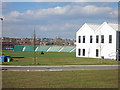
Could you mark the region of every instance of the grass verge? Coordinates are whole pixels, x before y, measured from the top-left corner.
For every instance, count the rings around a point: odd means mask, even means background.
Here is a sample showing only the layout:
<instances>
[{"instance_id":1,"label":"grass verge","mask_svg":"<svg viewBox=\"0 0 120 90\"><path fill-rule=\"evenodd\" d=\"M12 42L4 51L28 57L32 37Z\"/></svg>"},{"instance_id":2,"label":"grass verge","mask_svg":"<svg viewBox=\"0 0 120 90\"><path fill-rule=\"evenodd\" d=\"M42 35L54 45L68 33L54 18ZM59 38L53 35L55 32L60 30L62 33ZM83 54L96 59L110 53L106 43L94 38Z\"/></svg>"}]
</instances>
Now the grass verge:
<instances>
[{"instance_id":1,"label":"grass verge","mask_svg":"<svg viewBox=\"0 0 120 90\"><path fill-rule=\"evenodd\" d=\"M76 56L74 52L73 53L65 52L66 53L62 52L45 52L44 56L43 54L42 56L40 52L36 52L36 57L37 57L36 59L37 61L36 65L114 65L118 64L118 61L112 60L103 59L99 60L101 59L89 58L76 58ZM34 65L34 61L33 57L34 53L32 52L25 52L9 51L3 51L3 54L6 55L10 55L12 58L13 59L12 62L4 62L1 64L6 65Z\"/></svg>"},{"instance_id":2,"label":"grass verge","mask_svg":"<svg viewBox=\"0 0 120 90\"><path fill-rule=\"evenodd\" d=\"M28 72L22 71L21 72L15 71L3 71L2 76L2 84L3 88L118 88L118 70L87 70L83 71L79 70L80 71L41 71L43 72L33 71Z\"/></svg>"}]
</instances>

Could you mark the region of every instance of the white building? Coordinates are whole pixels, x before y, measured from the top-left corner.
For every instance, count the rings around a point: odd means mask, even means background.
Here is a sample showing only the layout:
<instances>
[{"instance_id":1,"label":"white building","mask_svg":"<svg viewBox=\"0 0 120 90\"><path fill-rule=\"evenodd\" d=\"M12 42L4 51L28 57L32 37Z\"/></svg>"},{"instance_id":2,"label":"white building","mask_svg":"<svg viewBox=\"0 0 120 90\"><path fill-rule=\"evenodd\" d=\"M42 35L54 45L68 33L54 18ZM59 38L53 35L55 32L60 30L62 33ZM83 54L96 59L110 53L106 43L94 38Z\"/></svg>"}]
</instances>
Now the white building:
<instances>
[{"instance_id":1,"label":"white building","mask_svg":"<svg viewBox=\"0 0 120 90\"><path fill-rule=\"evenodd\" d=\"M118 31L118 24L113 23L109 23L105 22L103 24L99 25L91 24L87 24L85 23L76 33L76 57L80 57L95 58L99 58L104 57L106 59L116 59L120 58L120 52L118 52L120 48L120 31Z\"/></svg>"}]
</instances>

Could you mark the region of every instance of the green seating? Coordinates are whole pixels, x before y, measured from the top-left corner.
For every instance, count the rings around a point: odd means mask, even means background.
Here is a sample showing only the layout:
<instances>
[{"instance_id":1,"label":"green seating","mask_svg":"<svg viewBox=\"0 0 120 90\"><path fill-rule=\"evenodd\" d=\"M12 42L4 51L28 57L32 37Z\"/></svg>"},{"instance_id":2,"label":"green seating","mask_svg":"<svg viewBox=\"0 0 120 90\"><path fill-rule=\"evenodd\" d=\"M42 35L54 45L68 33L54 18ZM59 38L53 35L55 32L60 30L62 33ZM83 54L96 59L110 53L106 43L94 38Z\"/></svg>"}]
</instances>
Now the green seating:
<instances>
[{"instance_id":1,"label":"green seating","mask_svg":"<svg viewBox=\"0 0 120 90\"><path fill-rule=\"evenodd\" d=\"M23 51L34 51L34 46L25 46L25 50ZM37 45L35 48L36 50Z\"/></svg>"},{"instance_id":2,"label":"green seating","mask_svg":"<svg viewBox=\"0 0 120 90\"><path fill-rule=\"evenodd\" d=\"M74 50L75 46L37 46L35 47L36 51L43 51L54 52L76 52L76 50L75 48ZM14 49L14 51L23 51L24 48L24 51L34 51L34 46L24 46L16 45ZM36 50L36 48L37 48L37 49ZM71 51L71 50L72 50L73 51Z\"/></svg>"},{"instance_id":3,"label":"green seating","mask_svg":"<svg viewBox=\"0 0 120 90\"><path fill-rule=\"evenodd\" d=\"M49 46L39 46L37 50L38 51L46 51L51 47Z\"/></svg>"},{"instance_id":4,"label":"green seating","mask_svg":"<svg viewBox=\"0 0 120 90\"><path fill-rule=\"evenodd\" d=\"M63 47L61 46L51 46L50 50L47 52L57 52Z\"/></svg>"},{"instance_id":5,"label":"green seating","mask_svg":"<svg viewBox=\"0 0 120 90\"><path fill-rule=\"evenodd\" d=\"M22 51L24 47L25 46L16 45L14 49L14 51Z\"/></svg>"},{"instance_id":6,"label":"green seating","mask_svg":"<svg viewBox=\"0 0 120 90\"><path fill-rule=\"evenodd\" d=\"M76 47L74 46L64 46L64 48L59 52L69 52Z\"/></svg>"}]
</instances>

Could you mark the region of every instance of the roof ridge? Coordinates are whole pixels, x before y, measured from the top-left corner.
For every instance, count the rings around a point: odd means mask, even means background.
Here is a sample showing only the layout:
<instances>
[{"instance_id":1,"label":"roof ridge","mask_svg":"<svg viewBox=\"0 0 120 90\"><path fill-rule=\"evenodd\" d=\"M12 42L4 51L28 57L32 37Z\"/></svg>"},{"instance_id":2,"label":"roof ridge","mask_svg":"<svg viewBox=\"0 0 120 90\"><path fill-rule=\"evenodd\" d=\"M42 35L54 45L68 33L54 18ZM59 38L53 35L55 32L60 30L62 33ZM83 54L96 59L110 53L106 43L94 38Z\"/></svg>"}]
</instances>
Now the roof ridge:
<instances>
[{"instance_id":1,"label":"roof ridge","mask_svg":"<svg viewBox=\"0 0 120 90\"><path fill-rule=\"evenodd\" d=\"M86 23L89 25L100 25L102 24L98 24L90 23Z\"/></svg>"},{"instance_id":2,"label":"roof ridge","mask_svg":"<svg viewBox=\"0 0 120 90\"><path fill-rule=\"evenodd\" d=\"M107 24L119 24L116 22L107 22Z\"/></svg>"}]
</instances>

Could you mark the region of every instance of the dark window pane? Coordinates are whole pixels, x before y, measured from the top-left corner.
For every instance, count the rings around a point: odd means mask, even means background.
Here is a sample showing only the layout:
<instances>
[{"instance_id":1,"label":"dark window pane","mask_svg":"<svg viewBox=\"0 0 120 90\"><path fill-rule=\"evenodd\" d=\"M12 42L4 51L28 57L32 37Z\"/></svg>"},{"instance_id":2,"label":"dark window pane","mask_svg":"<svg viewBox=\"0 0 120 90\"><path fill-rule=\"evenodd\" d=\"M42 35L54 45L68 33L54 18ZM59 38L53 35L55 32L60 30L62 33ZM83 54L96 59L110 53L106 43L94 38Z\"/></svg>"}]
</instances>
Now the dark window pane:
<instances>
[{"instance_id":1,"label":"dark window pane","mask_svg":"<svg viewBox=\"0 0 120 90\"><path fill-rule=\"evenodd\" d=\"M101 35L101 43L104 43L104 35Z\"/></svg>"},{"instance_id":2,"label":"dark window pane","mask_svg":"<svg viewBox=\"0 0 120 90\"><path fill-rule=\"evenodd\" d=\"M99 41L99 37L100 36L96 35L96 43L100 42Z\"/></svg>"},{"instance_id":3,"label":"dark window pane","mask_svg":"<svg viewBox=\"0 0 120 90\"><path fill-rule=\"evenodd\" d=\"M80 44L81 42L81 36L79 36L79 40L78 40Z\"/></svg>"},{"instance_id":4,"label":"dark window pane","mask_svg":"<svg viewBox=\"0 0 120 90\"><path fill-rule=\"evenodd\" d=\"M83 43L85 43L85 36L83 36Z\"/></svg>"},{"instance_id":5,"label":"dark window pane","mask_svg":"<svg viewBox=\"0 0 120 90\"><path fill-rule=\"evenodd\" d=\"M96 49L96 57L100 56L99 55L98 49Z\"/></svg>"},{"instance_id":6,"label":"dark window pane","mask_svg":"<svg viewBox=\"0 0 120 90\"><path fill-rule=\"evenodd\" d=\"M112 35L109 35L109 43L112 43Z\"/></svg>"},{"instance_id":7,"label":"dark window pane","mask_svg":"<svg viewBox=\"0 0 120 90\"><path fill-rule=\"evenodd\" d=\"M90 43L92 43L92 36L90 36Z\"/></svg>"},{"instance_id":8,"label":"dark window pane","mask_svg":"<svg viewBox=\"0 0 120 90\"><path fill-rule=\"evenodd\" d=\"M83 49L83 56L85 56L85 49Z\"/></svg>"},{"instance_id":9,"label":"dark window pane","mask_svg":"<svg viewBox=\"0 0 120 90\"><path fill-rule=\"evenodd\" d=\"M78 49L78 54L80 57L81 53L81 49Z\"/></svg>"}]
</instances>

